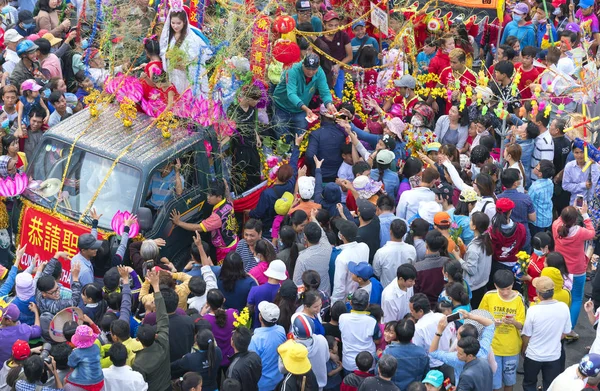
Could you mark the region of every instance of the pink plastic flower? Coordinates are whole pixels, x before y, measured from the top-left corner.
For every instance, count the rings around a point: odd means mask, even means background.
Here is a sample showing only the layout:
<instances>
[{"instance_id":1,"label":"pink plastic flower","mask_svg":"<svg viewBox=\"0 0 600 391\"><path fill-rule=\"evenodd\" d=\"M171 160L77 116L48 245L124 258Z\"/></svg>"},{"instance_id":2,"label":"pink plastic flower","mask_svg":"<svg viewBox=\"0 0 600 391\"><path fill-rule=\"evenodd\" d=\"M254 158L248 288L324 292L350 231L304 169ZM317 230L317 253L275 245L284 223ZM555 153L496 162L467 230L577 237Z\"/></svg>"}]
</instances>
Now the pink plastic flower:
<instances>
[{"instance_id":1,"label":"pink plastic flower","mask_svg":"<svg viewBox=\"0 0 600 391\"><path fill-rule=\"evenodd\" d=\"M122 211L118 210L113 217L111 223L111 227L114 232L119 236L123 235L124 230L124 226L125 220L129 219L133 215L127 211L120 212ZM129 237L132 238L138 235L140 229L139 225L136 220L130 227L129 233Z\"/></svg>"},{"instance_id":2,"label":"pink plastic flower","mask_svg":"<svg viewBox=\"0 0 600 391\"><path fill-rule=\"evenodd\" d=\"M212 144L210 144L210 142L206 140L204 140L204 145L206 152L206 153L208 157L211 153L213 148L212 149Z\"/></svg>"},{"instance_id":3,"label":"pink plastic flower","mask_svg":"<svg viewBox=\"0 0 600 391\"><path fill-rule=\"evenodd\" d=\"M28 183L28 176L24 173L16 174L13 178L9 176L0 180L0 195L6 197L14 197L22 194L27 187Z\"/></svg>"},{"instance_id":4,"label":"pink plastic flower","mask_svg":"<svg viewBox=\"0 0 600 391\"><path fill-rule=\"evenodd\" d=\"M266 162L269 168L272 168L276 166L279 162L279 160L277 156L269 156Z\"/></svg>"},{"instance_id":5,"label":"pink plastic flower","mask_svg":"<svg viewBox=\"0 0 600 391\"><path fill-rule=\"evenodd\" d=\"M452 222L451 226L449 227L452 229L456 229L458 228L458 224L456 222Z\"/></svg>"}]
</instances>

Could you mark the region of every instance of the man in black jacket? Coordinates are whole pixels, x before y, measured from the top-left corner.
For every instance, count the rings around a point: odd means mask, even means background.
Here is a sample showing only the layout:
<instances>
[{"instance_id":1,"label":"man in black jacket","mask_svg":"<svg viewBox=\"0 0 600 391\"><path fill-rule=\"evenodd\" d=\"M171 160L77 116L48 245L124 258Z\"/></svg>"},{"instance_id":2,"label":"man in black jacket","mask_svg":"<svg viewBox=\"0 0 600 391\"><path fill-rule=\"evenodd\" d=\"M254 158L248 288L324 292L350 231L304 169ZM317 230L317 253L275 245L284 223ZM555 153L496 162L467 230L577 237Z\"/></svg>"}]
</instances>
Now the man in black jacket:
<instances>
[{"instance_id":1,"label":"man in black jacket","mask_svg":"<svg viewBox=\"0 0 600 391\"><path fill-rule=\"evenodd\" d=\"M153 326L147 325L142 325L138 328L137 337L144 347L142 350L136 352L136 357L132 365L132 369L142 374L145 380L148 384L148 391L162 391L171 390L170 356L169 349L169 321L165 304L159 285L159 277L157 272L149 270L146 276L154 290L154 297L156 308L156 330Z\"/></svg>"},{"instance_id":2,"label":"man in black jacket","mask_svg":"<svg viewBox=\"0 0 600 391\"><path fill-rule=\"evenodd\" d=\"M233 334L231 344L234 349L235 353L231 358L231 363L227 371L227 378L231 378L239 381L242 386L242 391L258 391L258 382L262 373L262 362L260 357L254 352L248 350L252 338L250 331L246 328L241 327L237 329Z\"/></svg>"},{"instance_id":3,"label":"man in black jacket","mask_svg":"<svg viewBox=\"0 0 600 391\"><path fill-rule=\"evenodd\" d=\"M190 316L177 314L176 311L178 306L179 296L173 289L163 289L162 293L169 319L169 346L171 363L181 358L186 354L190 352L194 342L195 331L194 322Z\"/></svg>"}]
</instances>

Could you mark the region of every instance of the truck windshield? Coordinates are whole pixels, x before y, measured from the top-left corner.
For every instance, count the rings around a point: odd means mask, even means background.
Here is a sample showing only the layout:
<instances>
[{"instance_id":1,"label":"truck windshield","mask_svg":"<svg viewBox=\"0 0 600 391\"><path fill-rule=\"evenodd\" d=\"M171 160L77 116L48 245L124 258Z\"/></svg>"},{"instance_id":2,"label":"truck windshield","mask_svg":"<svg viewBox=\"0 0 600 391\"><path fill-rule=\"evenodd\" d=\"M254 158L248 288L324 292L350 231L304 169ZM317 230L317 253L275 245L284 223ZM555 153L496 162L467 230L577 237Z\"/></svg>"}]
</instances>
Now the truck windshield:
<instances>
[{"instance_id":1,"label":"truck windshield","mask_svg":"<svg viewBox=\"0 0 600 391\"><path fill-rule=\"evenodd\" d=\"M28 188L24 193L25 197L39 205L49 208L57 207L57 211L77 220L88 207L89 202L105 179L114 161L75 147L68 166L66 177L61 192L61 183L63 174L69 158L70 145L57 140L46 139L39 152L30 163L27 171L31 182ZM103 214L98 224L104 228L110 228L111 219L117 211L133 211L134 205L140 182L140 171L124 164L118 163L113 170L100 191L93 205L96 209L98 214ZM91 224L91 219L87 218L86 222Z\"/></svg>"}]
</instances>

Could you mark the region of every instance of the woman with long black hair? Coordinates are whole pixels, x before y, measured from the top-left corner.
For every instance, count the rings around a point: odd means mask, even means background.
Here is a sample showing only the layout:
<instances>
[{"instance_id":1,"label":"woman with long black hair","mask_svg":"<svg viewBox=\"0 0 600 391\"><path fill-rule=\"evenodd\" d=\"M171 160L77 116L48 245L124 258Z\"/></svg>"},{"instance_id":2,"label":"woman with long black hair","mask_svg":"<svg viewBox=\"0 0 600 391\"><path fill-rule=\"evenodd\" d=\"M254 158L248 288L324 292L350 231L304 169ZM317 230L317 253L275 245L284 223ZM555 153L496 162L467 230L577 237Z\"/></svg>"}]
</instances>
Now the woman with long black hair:
<instances>
[{"instance_id":1,"label":"woman with long black hair","mask_svg":"<svg viewBox=\"0 0 600 391\"><path fill-rule=\"evenodd\" d=\"M491 269L493 249L491 237L488 231L490 221L488 216L482 212L475 212L471 217L470 226L475 235L474 239L468 244L464 259L455 253L456 258L460 263L463 270L463 278L469 283L471 290L471 304L472 308L478 308L480 302L487 290L486 285L489 279Z\"/></svg>"},{"instance_id":2,"label":"woman with long black hair","mask_svg":"<svg viewBox=\"0 0 600 391\"><path fill-rule=\"evenodd\" d=\"M217 281L218 288L223 294L226 300L225 304L226 308L234 308L240 311L246 306L248 295L252 287L258 285L256 280L245 272L243 262L241 256L235 252L231 252L226 255L222 265L220 274Z\"/></svg>"},{"instance_id":3,"label":"woman with long black hair","mask_svg":"<svg viewBox=\"0 0 600 391\"><path fill-rule=\"evenodd\" d=\"M215 337L216 344L221 350L222 354L222 358L220 362L220 366L226 369L230 364L230 358L234 353L231 343L232 334L235 329L234 325L235 319L233 314L237 312L234 308L223 309L225 298L219 289L211 289L207 294L207 304L200 313L212 326L212 332Z\"/></svg>"},{"instance_id":4,"label":"woman with long black hair","mask_svg":"<svg viewBox=\"0 0 600 391\"><path fill-rule=\"evenodd\" d=\"M202 390L213 391L218 390L217 377L218 372L222 359L222 354L221 349L217 346L215 338L211 330L205 329L198 332L195 337L196 343L192 353L187 354L181 358L176 360L171 363L171 375L173 379L178 378L191 371L201 375L203 381Z\"/></svg>"}]
</instances>

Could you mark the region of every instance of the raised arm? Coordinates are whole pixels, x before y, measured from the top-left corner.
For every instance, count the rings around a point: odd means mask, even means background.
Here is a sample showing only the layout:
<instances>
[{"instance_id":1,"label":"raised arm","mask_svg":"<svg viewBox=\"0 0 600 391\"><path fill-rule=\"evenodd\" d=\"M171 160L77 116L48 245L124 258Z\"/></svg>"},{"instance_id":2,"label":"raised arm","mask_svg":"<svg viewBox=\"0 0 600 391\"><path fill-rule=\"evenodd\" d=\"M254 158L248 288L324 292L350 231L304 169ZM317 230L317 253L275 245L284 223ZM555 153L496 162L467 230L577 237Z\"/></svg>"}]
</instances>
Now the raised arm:
<instances>
[{"instance_id":1,"label":"raised arm","mask_svg":"<svg viewBox=\"0 0 600 391\"><path fill-rule=\"evenodd\" d=\"M122 299L120 309L120 314L119 318L125 321L129 324L131 316L131 304L132 306L131 288L129 283L130 279L129 272L129 267L122 266L118 266L118 271L121 278L122 288L121 287Z\"/></svg>"}]
</instances>

